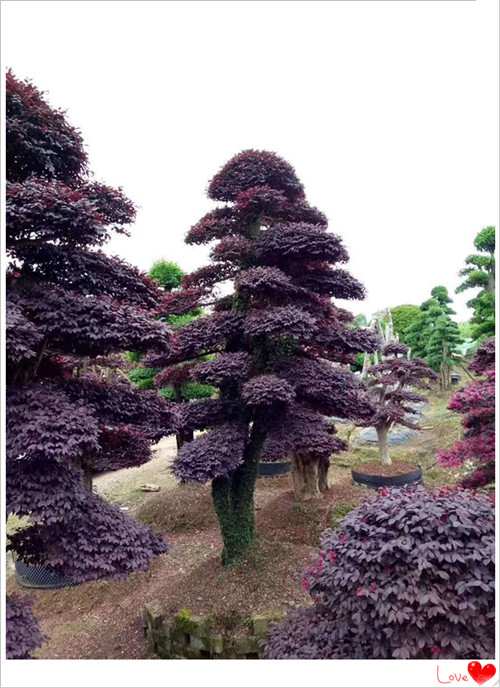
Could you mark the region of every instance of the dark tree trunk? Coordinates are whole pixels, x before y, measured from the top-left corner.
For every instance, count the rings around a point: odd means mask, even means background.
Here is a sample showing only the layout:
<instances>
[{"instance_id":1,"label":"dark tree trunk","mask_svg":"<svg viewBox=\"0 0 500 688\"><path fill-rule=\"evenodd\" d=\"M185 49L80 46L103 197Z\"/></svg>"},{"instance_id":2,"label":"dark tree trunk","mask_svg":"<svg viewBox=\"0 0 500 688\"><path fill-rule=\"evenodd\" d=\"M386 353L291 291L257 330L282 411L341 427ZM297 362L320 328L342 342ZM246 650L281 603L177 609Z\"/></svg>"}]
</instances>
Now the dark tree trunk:
<instances>
[{"instance_id":1,"label":"dark tree trunk","mask_svg":"<svg viewBox=\"0 0 500 688\"><path fill-rule=\"evenodd\" d=\"M179 451L185 443L190 442L194 439L194 431L186 429L180 429L176 434L176 438L177 450ZM182 394L182 385L177 384L173 386L174 396L176 403L185 403Z\"/></svg>"},{"instance_id":2,"label":"dark tree trunk","mask_svg":"<svg viewBox=\"0 0 500 688\"><path fill-rule=\"evenodd\" d=\"M328 480L328 473L330 465L329 461L320 461L318 468L318 484L320 492L323 493L327 491L330 486Z\"/></svg>"},{"instance_id":3,"label":"dark tree trunk","mask_svg":"<svg viewBox=\"0 0 500 688\"><path fill-rule=\"evenodd\" d=\"M450 378L451 373L450 368L447 364L442 364L440 369L439 378L440 391L447 391L450 387L451 381L450 383L451 377Z\"/></svg>"},{"instance_id":4,"label":"dark tree trunk","mask_svg":"<svg viewBox=\"0 0 500 688\"><path fill-rule=\"evenodd\" d=\"M231 476L217 478L212 481L212 496L215 510L217 514L224 545L222 555L222 563L226 566L234 564L243 558L254 541L255 537L255 522L254 495L260 454L266 434L254 425L249 442L245 451L244 462Z\"/></svg>"},{"instance_id":5,"label":"dark tree trunk","mask_svg":"<svg viewBox=\"0 0 500 688\"><path fill-rule=\"evenodd\" d=\"M87 468L83 468L83 474L82 481L85 487L88 491L92 493L93 491L93 471Z\"/></svg>"},{"instance_id":6,"label":"dark tree trunk","mask_svg":"<svg viewBox=\"0 0 500 688\"><path fill-rule=\"evenodd\" d=\"M179 451L185 443L193 441L194 437L194 433L192 430L188 430L184 429L176 433L176 438L177 448Z\"/></svg>"},{"instance_id":7,"label":"dark tree trunk","mask_svg":"<svg viewBox=\"0 0 500 688\"><path fill-rule=\"evenodd\" d=\"M495 294L495 273L494 269L489 272L488 276L488 280L487 291L492 294ZM494 254L490 254L491 258L494 259Z\"/></svg>"},{"instance_id":8,"label":"dark tree trunk","mask_svg":"<svg viewBox=\"0 0 500 688\"><path fill-rule=\"evenodd\" d=\"M447 362L449 356L448 347L445 342L443 345L442 357L443 355L443 361L440 367L440 383L441 391L445 391L449 389L450 385L450 367Z\"/></svg>"}]
</instances>

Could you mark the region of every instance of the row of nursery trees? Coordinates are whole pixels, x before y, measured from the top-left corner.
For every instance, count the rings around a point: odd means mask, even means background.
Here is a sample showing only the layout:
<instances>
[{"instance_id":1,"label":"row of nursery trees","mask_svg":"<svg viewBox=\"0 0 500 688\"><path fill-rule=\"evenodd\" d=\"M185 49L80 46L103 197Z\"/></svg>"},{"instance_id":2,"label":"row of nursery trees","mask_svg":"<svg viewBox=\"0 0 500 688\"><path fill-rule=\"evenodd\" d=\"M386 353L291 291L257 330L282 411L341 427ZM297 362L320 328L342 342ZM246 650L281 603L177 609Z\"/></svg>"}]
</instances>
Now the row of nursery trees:
<instances>
[{"instance_id":1,"label":"row of nursery trees","mask_svg":"<svg viewBox=\"0 0 500 688\"><path fill-rule=\"evenodd\" d=\"M382 321L384 330L388 324L398 339L409 347L411 357L422 358L437 374L441 390L449 390L451 383L451 372L455 368L467 371L467 362L471 355L483 341L495 335L495 228L488 225L477 234L474 243L477 252L467 257L465 266L459 273L463 280L456 289L457 293L473 289L476 295L466 303L473 313L470 322L459 326L453 317L455 313L451 306L452 300L445 286L436 286L431 291L430 297L419 306L413 305L403 305L392 308L374 318L374 324L377 328Z\"/></svg>"},{"instance_id":2,"label":"row of nursery trees","mask_svg":"<svg viewBox=\"0 0 500 688\"><path fill-rule=\"evenodd\" d=\"M122 192L91 180L81 136L32 84L18 80L10 72L7 77L7 351L7 512L27 519L27 523L9 537L9 548L27 563L41 565L73 584L147 569L153 557L167 551L165 540L92 492L92 479L98 473L141 464L149 459L151 445L165 435L177 433L180 448L172 470L181 481L210 483L223 541L222 562L229 566L244 557L256 537L254 495L259 460L293 457L297 482L305 492L326 490L330 457L346 447L335 431L332 416L383 429L406 420L413 403L421 399L414 389L427 385L434 374L423 361L408 358L408 348L396 341L383 342L374 330L355 327L352 314L332 303L332 298L361 299L365 289L342 266L349 258L340 237L328 231L325 215L307 203L303 186L290 165L273 153L247 150L231 159L211 180L207 195L219 204L188 231L187 244L212 244L209 266L165 282L165 266L148 276L101 250L114 231L125 235L136 211ZM491 518L482 496L467 499L423 493L418 497L387 497L406 518L387 518L388 534L397 538L411 514L431 514L421 532L421 547L386 548L383 572L402 552L417 558L404 564L392 593L395 606L415 568L429 569L427 539L436 534L436 523L452 537L464 521L469 541L482 539L482 564L469 552L462 565L468 568L472 556L482 590L472 625L455 592L448 609L425 610L426 618L407 617L414 640L401 639L404 629L374 646L379 634L365 632L379 593L370 560L382 565L374 538L369 557L365 552L372 527L380 535L380 508L367 505L340 534L327 539L311 588L316 607L277 631L268 649L269 656L294 656L319 641L319 656L397 656L428 656L451 617L456 627L448 643L441 642L441 656L488 656L490 635L478 620L489 597ZM493 460L490 444L493 431L491 345L476 371L483 376L454 404L464 414L465 440L440 459L444 462L478 461L483 485ZM29 657L43 639L28 600L12 594L7 603L7 650L10 657ZM140 364L143 385L133 385L123 376L108 373L126 354ZM369 385L350 371L357 355L378 352L382 355L366 372ZM440 599L456 582L447 563L431 574L441 581ZM210 398L192 398L182 392L188 382L210 387ZM419 640L419 622L433 627L431 639ZM407 603L424 604L416 582ZM365 574L359 573L352 552L365 563ZM232 284L232 291L221 297L218 284ZM394 614L389 600L380 615ZM172 392L158 394L151 386ZM446 527L449 513L457 514Z\"/></svg>"}]
</instances>

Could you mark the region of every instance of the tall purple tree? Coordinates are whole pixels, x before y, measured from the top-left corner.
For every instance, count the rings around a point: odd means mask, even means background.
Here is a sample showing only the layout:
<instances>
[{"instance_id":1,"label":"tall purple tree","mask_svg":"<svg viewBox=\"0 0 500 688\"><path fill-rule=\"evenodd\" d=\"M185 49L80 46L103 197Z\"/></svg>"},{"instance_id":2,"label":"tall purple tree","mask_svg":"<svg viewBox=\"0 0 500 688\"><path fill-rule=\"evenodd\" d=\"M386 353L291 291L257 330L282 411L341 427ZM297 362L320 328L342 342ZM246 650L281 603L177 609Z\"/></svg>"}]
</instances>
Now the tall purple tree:
<instances>
[{"instance_id":1,"label":"tall purple tree","mask_svg":"<svg viewBox=\"0 0 500 688\"><path fill-rule=\"evenodd\" d=\"M366 382L372 402L376 410L372 423L376 430L381 461L384 465L390 465L392 461L389 453L388 436L391 429L397 425L419 430L421 426L417 423L414 403L425 401L425 397L417 393L416 389L429 389L429 382L437 378L436 374L422 359L408 359L408 347L402 343L394 341L385 346L382 352L383 360L367 369L365 373L366 377Z\"/></svg>"},{"instance_id":2,"label":"tall purple tree","mask_svg":"<svg viewBox=\"0 0 500 688\"><path fill-rule=\"evenodd\" d=\"M161 299L161 294L150 280L134 268L100 250L113 231L123 234L136 215L133 204L120 191L88 180L87 160L80 134L69 125L63 113L51 108L33 84L18 80L9 72L7 76L6 105L7 180L6 199L8 269L6 350L7 366L7 512L29 517L29 525L10 536L9 547L27 563L41 565L75 583L146 569L152 557L167 550L164 540L91 492L93 474L143 463L150 458L150 444L172 429L173 417L169 404L152 392L141 393L126 383L103 379L86 373L100 357L124 350L169 350L169 329L150 315ZM40 638L25 602L9 601L9 656L25 656L29 643L18 644L16 638Z\"/></svg>"},{"instance_id":3,"label":"tall purple tree","mask_svg":"<svg viewBox=\"0 0 500 688\"><path fill-rule=\"evenodd\" d=\"M225 204L206 214L187 234L187 244L204 244L215 241L211 251L211 263L183 279L186 290L197 290L205 304L212 299L213 312L176 331L170 352L149 359L153 366L171 366L209 354L214 357L192 368L192 378L218 387L220 398L186 403L178 421L183 428L208 431L181 448L172 470L181 481L212 482L212 493L224 543L222 561L228 565L243 556L255 537L254 492L259 458L293 458L296 472L315 494L323 486L331 455L346 445L337 437L329 416L367 420L373 411L355 376L333 364L351 362L356 354L376 347L372 332L350 329L351 315L331 303L331 298L360 299L365 295L362 285L336 264L348 261L348 254L339 237L327 231L327 218L306 202L304 190L292 167L272 152L247 150L232 158L210 182L208 196ZM216 284L233 281L233 292L217 298Z\"/></svg>"},{"instance_id":4,"label":"tall purple tree","mask_svg":"<svg viewBox=\"0 0 500 688\"><path fill-rule=\"evenodd\" d=\"M441 465L451 468L460 466L469 461L475 466L462 482L463 487L476 488L485 486L495 481L495 401L496 397L495 370L495 338L490 338L481 344L476 353L470 366L471 370L480 377L454 394L448 408L463 415L464 436L449 449L438 452L438 460Z\"/></svg>"}]
</instances>

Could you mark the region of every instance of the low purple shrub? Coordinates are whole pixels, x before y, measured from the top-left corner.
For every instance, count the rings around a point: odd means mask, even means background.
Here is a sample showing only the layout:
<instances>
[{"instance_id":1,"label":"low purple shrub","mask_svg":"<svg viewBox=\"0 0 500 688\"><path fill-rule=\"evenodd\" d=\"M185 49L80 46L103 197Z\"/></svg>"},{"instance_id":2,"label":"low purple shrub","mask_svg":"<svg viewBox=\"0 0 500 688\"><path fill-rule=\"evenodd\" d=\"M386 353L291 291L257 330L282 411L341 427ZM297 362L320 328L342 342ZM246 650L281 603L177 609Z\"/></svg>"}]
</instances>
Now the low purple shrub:
<instances>
[{"instance_id":1,"label":"low purple shrub","mask_svg":"<svg viewBox=\"0 0 500 688\"><path fill-rule=\"evenodd\" d=\"M36 619L33 614L30 598L13 595L7 598L6 603L6 655L7 659L27 659L31 658L31 653L35 651L44 641L44 637L41 632Z\"/></svg>"},{"instance_id":2,"label":"low purple shrub","mask_svg":"<svg viewBox=\"0 0 500 688\"><path fill-rule=\"evenodd\" d=\"M291 615L281 624L273 628L265 649L265 657L271 659L328 659L357 658L376 659L485 658L494 656L494 553L495 529L493 504L490 497L460 489L443 489L432 493L420 488L386 491L352 511L342 522L338 530L324 532L319 559L305 574L303 583L313 599L314 606Z\"/></svg>"}]
</instances>

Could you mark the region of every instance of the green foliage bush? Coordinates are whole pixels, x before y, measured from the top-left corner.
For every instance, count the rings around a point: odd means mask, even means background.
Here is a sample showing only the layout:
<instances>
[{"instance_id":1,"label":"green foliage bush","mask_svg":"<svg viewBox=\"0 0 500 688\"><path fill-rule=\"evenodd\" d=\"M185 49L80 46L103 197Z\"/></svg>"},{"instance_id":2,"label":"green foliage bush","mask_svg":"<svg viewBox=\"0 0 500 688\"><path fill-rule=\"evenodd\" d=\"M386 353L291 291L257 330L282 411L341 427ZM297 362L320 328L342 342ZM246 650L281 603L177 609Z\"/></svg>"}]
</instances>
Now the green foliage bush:
<instances>
[{"instance_id":1,"label":"green foliage bush","mask_svg":"<svg viewBox=\"0 0 500 688\"><path fill-rule=\"evenodd\" d=\"M139 366L129 371L128 376L129 380L140 389L145 390L154 388L154 379L155 375L160 371L153 368L147 368Z\"/></svg>"},{"instance_id":2,"label":"green foliage bush","mask_svg":"<svg viewBox=\"0 0 500 688\"><path fill-rule=\"evenodd\" d=\"M149 271L149 276L168 292L180 286L184 273L176 262L160 259L155 261Z\"/></svg>"},{"instance_id":3,"label":"green foliage bush","mask_svg":"<svg viewBox=\"0 0 500 688\"><path fill-rule=\"evenodd\" d=\"M406 334L406 330L419 319L421 311L418 306L410 304L404 304L392 308L391 310L394 332L399 336L399 340L407 344L405 336Z\"/></svg>"},{"instance_id":4,"label":"green foliage bush","mask_svg":"<svg viewBox=\"0 0 500 688\"><path fill-rule=\"evenodd\" d=\"M171 384L161 388L157 391L163 398L174 402L211 397L217 391L209 385L189 381L182 383L176 390ZM184 273L177 263L160 259L153 264L149 272L149 276L161 285L166 291L170 291L180 286ZM134 352L130 352L126 355L129 361L137 365L128 375L130 381L140 389L155 389L154 379L160 371L155 368L147 368L140 365L141 359L141 354ZM202 314L202 308L196 308L188 313L181 315L173 315L164 319L174 330L185 326L193 321Z\"/></svg>"},{"instance_id":5,"label":"green foliage bush","mask_svg":"<svg viewBox=\"0 0 500 688\"><path fill-rule=\"evenodd\" d=\"M171 315L165 319L168 324L174 329L178 329L187 325L201 315L202 311L200 307L190 312L185 314L179 315Z\"/></svg>"},{"instance_id":6,"label":"green foliage bush","mask_svg":"<svg viewBox=\"0 0 500 688\"><path fill-rule=\"evenodd\" d=\"M182 400L187 401L195 399L209 398L215 394L217 390L212 386L194 382L187 382L182 385L181 392ZM159 389L159 394L166 399L172 401L177 401L175 390L172 386L166 386Z\"/></svg>"}]
</instances>

